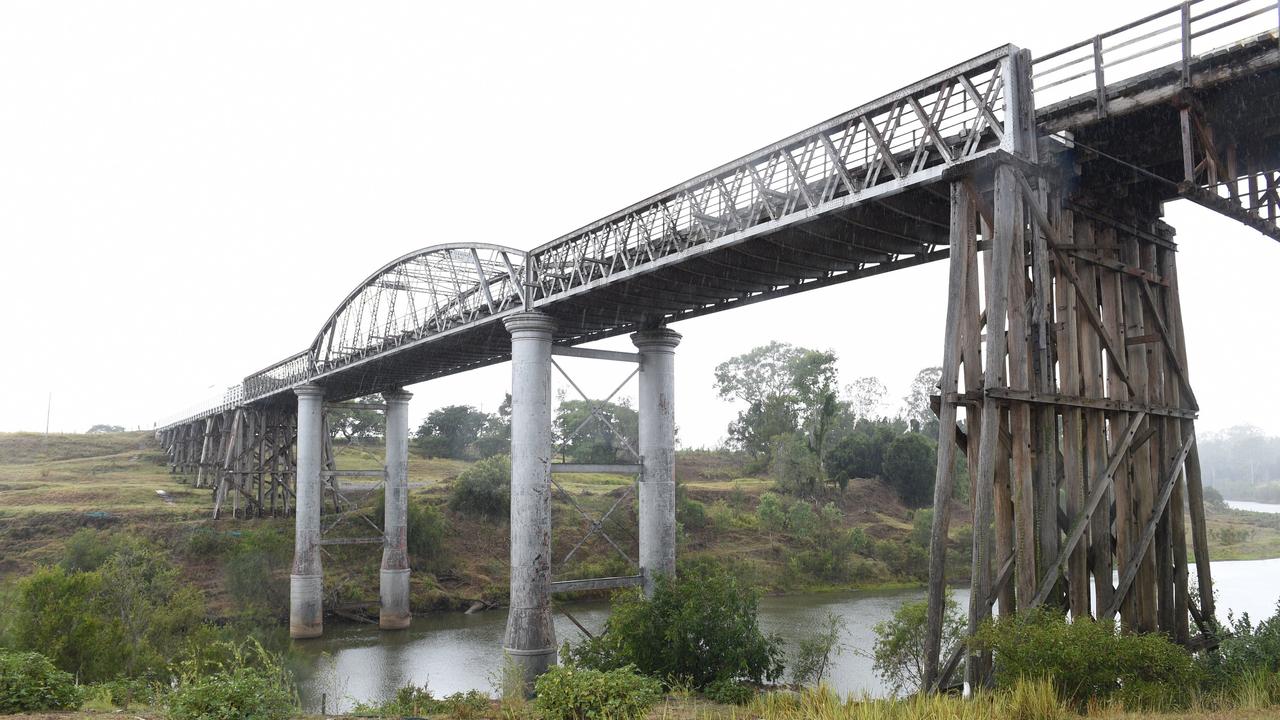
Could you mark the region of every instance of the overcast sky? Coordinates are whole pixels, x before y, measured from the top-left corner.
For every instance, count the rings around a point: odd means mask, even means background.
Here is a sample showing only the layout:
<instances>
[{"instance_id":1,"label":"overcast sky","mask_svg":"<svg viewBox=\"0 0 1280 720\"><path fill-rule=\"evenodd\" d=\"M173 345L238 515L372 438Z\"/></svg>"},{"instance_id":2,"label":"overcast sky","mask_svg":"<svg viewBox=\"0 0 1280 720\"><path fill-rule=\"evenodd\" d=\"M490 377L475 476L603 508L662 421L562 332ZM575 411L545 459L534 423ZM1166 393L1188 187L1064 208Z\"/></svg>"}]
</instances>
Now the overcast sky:
<instances>
[{"instance_id":1,"label":"overcast sky","mask_svg":"<svg viewBox=\"0 0 1280 720\"><path fill-rule=\"evenodd\" d=\"M1070 14L1048 18L1013 0L959 3L621 3L36 2L5 1L0 14L0 431L43 430L50 392L53 431L82 432L97 422L144 428L306 346L345 293L385 262L415 249L445 242L476 241L530 248L719 164L1000 44L1013 43L1043 54L1170 3L1076 0ZM716 444L736 409L714 396L711 370L723 359L774 339L838 352L842 381L878 375L896 403L919 368L940 363L946 264L937 263L676 324L685 337L677 358L677 419L685 446ZM1280 387L1272 380L1280 346L1273 311L1280 244L1222 218L1181 203L1168 206L1166 219L1177 228L1191 372L1202 407L1201 431L1248 422L1280 435ZM432 408L461 402L495 410L509 384L509 366L502 365L412 387L414 425ZM576 362L588 392L604 394L621 378L617 365ZM623 337L601 346L627 347Z\"/></svg>"}]
</instances>

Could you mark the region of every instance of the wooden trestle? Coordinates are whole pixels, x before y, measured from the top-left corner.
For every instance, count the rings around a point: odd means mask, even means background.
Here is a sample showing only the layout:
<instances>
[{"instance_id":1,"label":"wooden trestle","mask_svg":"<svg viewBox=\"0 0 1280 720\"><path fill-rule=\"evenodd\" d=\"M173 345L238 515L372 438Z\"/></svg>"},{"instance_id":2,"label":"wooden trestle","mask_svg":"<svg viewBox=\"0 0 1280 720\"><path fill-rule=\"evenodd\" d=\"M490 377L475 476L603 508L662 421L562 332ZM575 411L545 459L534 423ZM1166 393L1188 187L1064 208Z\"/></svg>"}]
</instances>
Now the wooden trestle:
<instances>
[{"instance_id":1,"label":"wooden trestle","mask_svg":"<svg viewBox=\"0 0 1280 720\"><path fill-rule=\"evenodd\" d=\"M293 513L296 482L296 409L288 408L243 406L211 415L201 421L176 426L161 433L161 443L169 456L170 472L182 477L196 488L208 488L213 495L213 515L215 519L229 508L233 517L289 516ZM335 470L331 438L327 430L324 434L323 468L330 471ZM337 498L331 475L327 476L326 489Z\"/></svg>"},{"instance_id":2,"label":"wooden trestle","mask_svg":"<svg viewBox=\"0 0 1280 720\"><path fill-rule=\"evenodd\" d=\"M995 612L1005 614L1049 604L1077 617L1118 618L1125 630L1164 632L1179 643L1192 644L1191 616L1203 634L1214 611L1199 465L1193 427L1197 406L1188 371L1172 229L1159 219L1158 203L1126 198L1122 205L1099 201L1103 193L1080 191L1078 179L1047 156L1042 164L1008 155L988 173L951 180L950 273L939 409L943 441L939 445L932 534L926 675L932 687L947 687L965 649L940 658L946 543L957 450L965 455L970 479L974 528L969 633ZM964 665L971 688L990 681L991 657L973 653ZM1202 607L1195 606L1189 590L1187 511Z\"/></svg>"}]
</instances>

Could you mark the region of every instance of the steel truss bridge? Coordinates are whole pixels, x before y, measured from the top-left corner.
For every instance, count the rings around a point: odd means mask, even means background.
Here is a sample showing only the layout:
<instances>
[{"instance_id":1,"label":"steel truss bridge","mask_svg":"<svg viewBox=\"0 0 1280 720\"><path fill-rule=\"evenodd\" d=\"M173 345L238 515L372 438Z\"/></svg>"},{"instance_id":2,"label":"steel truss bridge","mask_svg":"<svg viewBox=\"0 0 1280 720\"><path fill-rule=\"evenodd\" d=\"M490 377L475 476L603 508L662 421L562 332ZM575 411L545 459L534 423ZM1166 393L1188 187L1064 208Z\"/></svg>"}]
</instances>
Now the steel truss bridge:
<instances>
[{"instance_id":1,"label":"steel truss bridge","mask_svg":"<svg viewBox=\"0 0 1280 720\"><path fill-rule=\"evenodd\" d=\"M937 506L949 496L951 459L958 450L966 456L974 482L973 625L990 614L1052 602L1075 614L1120 618L1127 628L1164 630L1184 644L1211 644L1212 595L1193 422L1198 410L1186 363L1172 228L1160 219L1162 204L1182 197L1280 240L1280 4L1272 0L1188 1L1038 58L1012 45L1002 46L743 156L531 250L472 243L430 246L386 263L348 293L303 350L247 377L210 403L182 414L159 429L176 471L193 474L254 514L290 510L301 473L297 390L311 387L335 404L512 359L515 326L538 313L554 353L625 359L572 346L626 333L652 332L684 319L945 259L950 268L943 378L936 404L945 428L956 427L956 443L940 444ZM935 513L931 582L931 678L947 683L961 657L937 657L947 513ZM1185 509L1189 509L1202 608L1189 597ZM985 680L990 659L974 655L965 666L971 682Z\"/></svg>"}]
</instances>

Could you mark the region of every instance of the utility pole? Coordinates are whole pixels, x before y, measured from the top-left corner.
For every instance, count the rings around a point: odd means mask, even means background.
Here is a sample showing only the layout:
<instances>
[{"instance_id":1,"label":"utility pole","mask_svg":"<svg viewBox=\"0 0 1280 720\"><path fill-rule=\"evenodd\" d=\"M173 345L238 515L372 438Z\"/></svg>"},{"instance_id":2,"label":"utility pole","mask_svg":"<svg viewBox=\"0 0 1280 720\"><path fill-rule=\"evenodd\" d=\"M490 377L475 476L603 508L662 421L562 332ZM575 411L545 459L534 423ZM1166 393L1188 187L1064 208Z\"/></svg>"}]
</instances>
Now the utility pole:
<instances>
[{"instance_id":1,"label":"utility pole","mask_svg":"<svg viewBox=\"0 0 1280 720\"><path fill-rule=\"evenodd\" d=\"M45 434L46 439L49 433L51 410L51 399L52 395L51 390L48 395L46 414L46 427Z\"/></svg>"}]
</instances>

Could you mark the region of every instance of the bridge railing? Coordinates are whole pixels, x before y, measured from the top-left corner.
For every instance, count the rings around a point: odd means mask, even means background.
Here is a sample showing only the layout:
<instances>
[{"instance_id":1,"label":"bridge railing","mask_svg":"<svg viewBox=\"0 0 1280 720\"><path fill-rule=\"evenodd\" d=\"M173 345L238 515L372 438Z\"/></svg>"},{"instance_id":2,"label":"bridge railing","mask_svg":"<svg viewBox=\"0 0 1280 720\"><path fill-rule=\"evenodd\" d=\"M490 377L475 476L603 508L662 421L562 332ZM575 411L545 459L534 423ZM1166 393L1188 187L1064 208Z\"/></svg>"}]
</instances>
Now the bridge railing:
<instances>
[{"instance_id":1,"label":"bridge railing","mask_svg":"<svg viewBox=\"0 0 1280 720\"><path fill-rule=\"evenodd\" d=\"M789 218L826 209L833 205L896 190L937 172L940 167L967 160L1006 144L1005 101L1012 47L1002 47L752 153L533 250L530 254L539 295L546 298L767 223L782 224Z\"/></svg>"},{"instance_id":2,"label":"bridge railing","mask_svg":"<svg viewBox=\"0 0 1280 720\"><path fill-rule=\"evenodd\" d=\"M240 406L245 402L243 384L229 386L222 391L209 397L205 401L193 404L184 410L163 419L157 423L157 430L164 430L170 427L187 423L207 417Z\"/></svg>"},{"instance_id":3,"label":"bridge railing","mask_svg":"<svg viewBox=\"0 0 1280 720\"><path fill-rule=\"evenodd\" d=\"M1037 109L1069 99L1093 94L1099 113L1105 113L1108 87L1162 68L1180 65L1184 83L1189 80L1191 59L1248 38L1280 30L1280 3L1275 0L1189 0L1062 49L1034 58L1032 75Z\"/></svg>"},{"instance_id":4,"label":"bridge railing","mask_svg":"<svg viewBox=\"0 0 1280 720\"><path fill-rule=\"evenodd\" d=\"M250 402L280 389L290 387L311 377L314 373L309 352L305 350L244 378L242 395L245 402Z\"/></svg>"}]
</instances>

